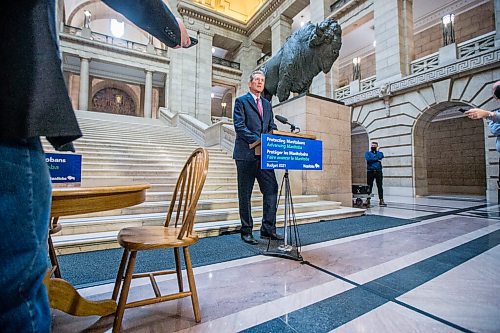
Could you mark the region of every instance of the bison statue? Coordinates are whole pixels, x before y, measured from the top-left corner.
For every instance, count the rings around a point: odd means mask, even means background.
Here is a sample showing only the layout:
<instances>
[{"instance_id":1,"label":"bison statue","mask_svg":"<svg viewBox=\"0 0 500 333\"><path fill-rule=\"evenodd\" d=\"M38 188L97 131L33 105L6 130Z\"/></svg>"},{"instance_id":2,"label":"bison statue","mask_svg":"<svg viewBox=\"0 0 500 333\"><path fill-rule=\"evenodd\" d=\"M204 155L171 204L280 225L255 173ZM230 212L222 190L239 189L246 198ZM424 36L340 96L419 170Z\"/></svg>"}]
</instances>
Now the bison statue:
<instances>
[{"instance_id":1,"label":"bison statue","mask_svg":"<svg viewBox=\"0 0 500 333\"><path fill-rule=\"evenodd\" d=\"M264 95L269 101L275 94L281 102L287 100L291 92L300 93L307 92L311 84L313 79L322 70L325 74L329 72L334 62L338 57L341 46L341 27L334 19L327 19L316 25L308 23L288 37L283 46L276 55L266 62L262 69L266 76Z\"/></svg>"}]
</instances>

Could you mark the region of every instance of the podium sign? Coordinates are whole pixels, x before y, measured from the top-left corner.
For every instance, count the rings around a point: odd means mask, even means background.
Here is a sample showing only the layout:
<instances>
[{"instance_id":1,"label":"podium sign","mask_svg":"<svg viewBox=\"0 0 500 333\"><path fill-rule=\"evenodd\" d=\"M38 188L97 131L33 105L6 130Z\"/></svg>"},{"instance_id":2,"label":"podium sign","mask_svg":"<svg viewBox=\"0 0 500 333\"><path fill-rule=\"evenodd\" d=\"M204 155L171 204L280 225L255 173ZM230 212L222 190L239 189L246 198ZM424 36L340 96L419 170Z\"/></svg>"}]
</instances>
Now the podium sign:
<instances>
[{"instance_id":1,"label":"podium sign","mask_svg":"<svg viewBox=\"0 0 500 333\"><path fill-rule=\"evenodd\" d=\"M45 155L51 178L52 183L81 183L81 178L82 155L74 154L45 153Z\"/></svg>"},{"instance_id":2,"label":"podium sign","mask_svg":"<svg viewBox=\"0 0 500 333\"><path fill-rule=\"evenodd\" d=\"M302 138L298 137L264 134L261 138L261 169L276 169L299 170L322 170L322 141Z\"/></svg>"}]
</instances>

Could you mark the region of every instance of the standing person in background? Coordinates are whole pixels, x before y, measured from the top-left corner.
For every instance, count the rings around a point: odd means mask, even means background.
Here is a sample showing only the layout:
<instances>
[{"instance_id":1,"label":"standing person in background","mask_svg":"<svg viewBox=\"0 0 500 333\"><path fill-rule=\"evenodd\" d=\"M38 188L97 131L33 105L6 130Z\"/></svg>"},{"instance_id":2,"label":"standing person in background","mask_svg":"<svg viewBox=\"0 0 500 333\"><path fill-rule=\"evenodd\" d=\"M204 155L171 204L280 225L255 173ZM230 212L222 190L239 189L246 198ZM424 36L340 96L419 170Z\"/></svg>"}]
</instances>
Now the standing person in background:
<instances>
[{"instance_id":1,"label":"standing person in background","mask_svg":"<svg viewBox=\"0 0 500 333\"><path fill-rule=\"evenodd\" d=\"M48 299L43 280L48 268L48 233L51 198L51 183L40 138L44 135L57 150L73 150L72 142L82 136L73 110L63 78L58 41L55 0L29 0L8 2L3 1L0 5L1 30L4 46L0 51L1 76L0 85L0 168L2 174L0 181L0 220L2 224L2 235L0 242L0 332L49 332L51 327ZM170 47L189 47L191 42L184 25L169 10L161 0L104 0L106 4L123 14L133 22L150 33Z\"/></svg>"},{"instance_id":2,"label":"standing person in background","mask_svg":"<svg viewBox=\"0 0 500 333\"><path fill-rule=\"evenodd\" d=\"M377 142L372 142L370 150L365 153L365 159L367 162L367 181L369 188L369 193L371 196L373 185L374 179L376 182L379 199L379 206L383 207L387 206L384 201L383 196L383 174L381 161L384 157L384 154L381 152Z\"/></svg>"},{"instance_id":3,"label":"standing person in background","mask_svg":"<svg viewBox=\"0 0 500 333\"><path fill-rule=\"evenodd\" d=\"M259 156L255 155L254 149L250 149L249 145L260 139L261 135L268 133L277 127L273 119L274 118L270 102L260 96L264 88L265 78L264 73L260 71L254 71L250 76L248 85L250 92L237 98L235 102L233 118L236 136L233 158L236 162L238 187L239 211L241 222L241 238L244 242L254 245L259 244L252 234L253 226L253 219L251 213L251 197L255 181L257 179L263 198L263 211L262 224L260 230L260 237L264 239L282 240L283 236L276 234L276 211L278 186L274 171L261 168Z\"/></svg>"}]
</instances>

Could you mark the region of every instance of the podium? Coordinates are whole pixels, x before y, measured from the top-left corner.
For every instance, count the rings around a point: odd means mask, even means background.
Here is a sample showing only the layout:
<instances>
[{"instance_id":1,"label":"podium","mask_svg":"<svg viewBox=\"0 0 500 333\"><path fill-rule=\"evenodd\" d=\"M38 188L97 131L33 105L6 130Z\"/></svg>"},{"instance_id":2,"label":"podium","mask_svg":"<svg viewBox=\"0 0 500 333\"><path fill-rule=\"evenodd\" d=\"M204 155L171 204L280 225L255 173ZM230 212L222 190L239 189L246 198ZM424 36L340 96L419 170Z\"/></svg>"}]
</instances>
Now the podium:
<instances>
[{"instance_id":1,"label":"podium","mask_svg":"<svg viewBox=\"0 0 500 333\"><path fill-rule=\"evenodd\" d=\"M267 251L262 254L267 255L302 261L300 236L298 230L290 185L289 170L322 170L322 141L317 140L315 135L273 130L271 133L262 135L260 139L248 146L255 151L256 155L261 156L261 169L284 169L285 171L281 184L277 203L278 207L284 192L284 238L283 243L274 249L270 249L271 240L268 241Z\"/></svg>"}]
</instances>

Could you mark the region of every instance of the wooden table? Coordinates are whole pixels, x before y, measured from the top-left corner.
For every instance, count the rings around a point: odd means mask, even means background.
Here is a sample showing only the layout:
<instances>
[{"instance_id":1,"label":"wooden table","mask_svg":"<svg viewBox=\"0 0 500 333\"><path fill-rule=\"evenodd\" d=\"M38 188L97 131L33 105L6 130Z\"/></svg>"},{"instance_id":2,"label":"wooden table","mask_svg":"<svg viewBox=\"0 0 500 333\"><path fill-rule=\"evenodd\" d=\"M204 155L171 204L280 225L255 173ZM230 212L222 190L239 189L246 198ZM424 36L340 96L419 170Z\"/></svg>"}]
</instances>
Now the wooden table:
<instances>
[{"instance_id":1,"label":"wooden table","mask_svg":"<svg viewBox=\"0 0 500 333\"><path fill-rule=\"evenodd\" d=\"M58 222L59 217L97 212L122 208L132 206L141 203L145 201L146 191L151 186L147 184L112 185L106 186L93 186L84 183L81 187L61 188L54 188L52 192L51 225L50 229L52 234L57 232L62 229ZM57 262L57 257L53 249L51 236L49 239L49 246L51 254L51 260L55 268L53 271L56 277L51 279L51 271L46 276L44 282L47 288L51 307L76 316L84 316L95 315L104 316L109 315L115 312L117 306L115 300L90 301L81 296L70 283L62 279Z\"/></svg>"}]
</instances>

